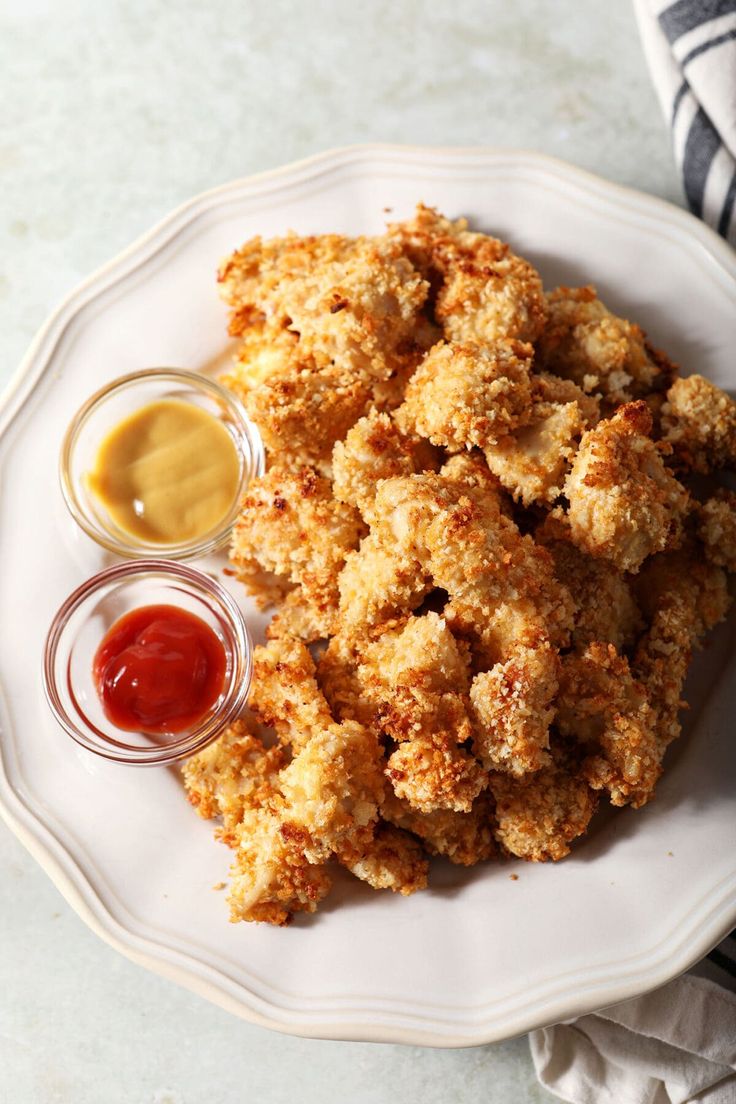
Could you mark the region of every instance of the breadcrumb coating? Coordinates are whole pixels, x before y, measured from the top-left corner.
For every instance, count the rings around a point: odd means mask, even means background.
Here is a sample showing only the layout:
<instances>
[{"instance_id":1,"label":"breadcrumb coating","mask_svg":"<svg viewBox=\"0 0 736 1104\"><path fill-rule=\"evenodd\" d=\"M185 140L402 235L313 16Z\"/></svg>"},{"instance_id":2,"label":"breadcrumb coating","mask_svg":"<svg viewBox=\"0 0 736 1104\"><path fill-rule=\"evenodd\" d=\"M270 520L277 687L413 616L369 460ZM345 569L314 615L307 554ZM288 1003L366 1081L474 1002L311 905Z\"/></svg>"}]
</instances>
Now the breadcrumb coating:
<instances>
[{"instance_id":1,"label":"breadcrumb coating","mask_svg":"<svg viewBox=\"0 0 736 1104\"><path fill-rule=\"evenodd\" d=\"M575 650L582 651L586 645L595 641L612 644L619 651L632 646L645 625L626 576L620 573L610 561L592 556L572 543L570 530L564 515L553 512L546 515L544 522L535 532L535 540L548 549L553 557L556 578L568 588L576 608L570 641Z\"/></svg>"},{"instance_id":2,"label":"breadcrumb coating","mask_svg":"<svg viewBox=\"0 0 736 1104\"><path fill-rule=\"evenodd\" d=\"M334 235L303 237L292 235L267 241L255 236L222 264L218 277L222 295L232 310L230 332L238 336L252 318L265 318L268 324L297 333L301 352L334 361L339 367L359 371L380 379L389 378L392 370L391 357L403 340L410 338L428 290L426 282L403 254L399 243L387 237L351 239Z\"/></svg>"},{"instance_id":3,"label":"breadcrumb coating","mask_svg":"<svg viewBox=\"0 0 736 1104\"><path fill-rule=\"evenodd\" d=\"M339 855L340 862L358 878L366 882L374 889L387 889L405 896L427 887L428 881L428 861L418 841L405 831L382 822L376 830L372 840L361 849L356 851L346 850Z\"/></svg>"},{"instance_id":4,"label":"breadcrumb coating","mask_svg":"<svg viewBox=\"0 0 736 1104\"><path fill-rule=\"evenodd\" d=\"M662 386L676 370L663 354L650 348L640 327L611 313L598 298L594 288L589 285L576 288L558 287L547 294L548 320L537 346L540 362L549 371L574 382L586 392L602 395L610 406L628 402Z\"/></svg>"},{"instance_id":5,"label":"breadcrumb coating","mask_svg":"<svg viewBox=\"0 0 736 1104\"><path fill-rule=\"evenodd\" d=\"M593 789L607 789L612 804L639 807L652 798L661 770L662 749L657 738L656 719L643 686L633 679L627 659L617 653L613 645L593 642L581 653L573 653L563 658L556 721L561 733L575 738L591 752L583 766L583 774Z\"/></svg>"},{"instance_id":6,"label":"breadcrumb coating","mask_svg":"<svg viewBox=\"0 0 736 1104\"><path fill-rule=\"evenodd\" d=\"M271 800L276 790L278 775L285 763L284 751L277 746L267 749L257 734L252 718L244 717L232 723L220 738L185 763L182 769L184 781L190 802L202 818L222 817L222 830L219 837L232 844L234 828L240 823L246 808L255 808Z\"/></svg>"},{"instance_id":7,"label":"breadcrumb coating","mask_svg":"<svg viewBox=\"0 0 736 1104\"><path fill-rule=\"evenodd\" d=\"M445 857L457 865L471 866L498 856L494 838L493 802L486 790L475 799L469 813L460 813L445 809L427 813L417 811L389 791L384 798L382 814L387 821L410 832L421 839L427 851L433 855Z\"/></svg>"},{"instance_id":8,"label":"breadcrumb coating","mask_svg":"<svg viewBox=\"0 0 736 1104\"><path fill-rule=\"evenodd\" d=\"M267 604L270 596L259 588L260 574L265 571L280 577L287 583L301 584L304 600L310 605L313 617L325 636L332 630L338 606L337 576L349 551L357 546L362 524L355 509L333 499L329 482L307 466L295 470L274 466L264 475L253 481L244 500L242 512L233 530L230 557L239 578L253 595Z\"/></svg>"},{"instance_id":9,"label":"breadcrumb coating","mask_svg":"<svg viewBox=\"0 0 736 1104\"><path fill-rule=\"evenodd\" d=\"M679 550L653 557L636 580L637 597L649 627L638 643L632 666L635 677L644 685L650 704L656 713L657 736L662 752L681 733L679 713L683 706L682 691L692 652L706 633L725 617L731 603L724 570L705 560L700 549L692 545L686 545Z\"/></svg>"},{"instance_id":10,"label":"breadcrumb coating","mask_svg":"<svg viewBox=\"0 0 736 1104\"><path fill-rule=\"evenodd\" d=\"M675 381L668 391L662 411L662 424L664 440L673 448L676 460L683 469L704 473L725 467L733 470L736 465L736 402L725 392L701 375L694 374Z\"/></svg>"},{"instance_id":11,"label":"breadcrumb coating","mask_svg":"<svg viewBox=\"0 0 736 1104\"><path fill-rule=\"evenodd\" d=\"M699 521L697 534L704 547L706 555L710 562L732 573L736 573L736 492L722 489L708 499L698 510Z\"/></svg>"},{"instance_id":12,"label":"breadcrumb coating","mask_svg":"<svg viewBox=\"0 0 736 1104\"><path fill-rule=\"evenodd\" d=\"M736 466L736 402L699 375L677 380L677 367L648 343L640 327L611 313L591 287L555 289L545 297L537 271L502 242L420 205L413 217L370 239L331 235L250 240L220 267L220 285L239 350L223 382L243 400L265 443L268 472L249 487L233 536L231 557L242 582L260 605L277 605L264 645L256 647L248 714L182 768L189 799L199 815L217 820L216 836L233 849L230 918L284 925L299 911L313 912L330 887L329 864L336 861L371 887L406 895L427 886L429 854L466 866L508 853L533 861L560 860L586 830L602 794L614 805L642 806L654 796L667 746L679 734L682 691L692 651L730 606L724 569L736 570L736 492L721 490L700 502L702 478L688 491L678 477Z\"/></svg>"},{"instance_id":13,"label":"breadcrumb coating","mask_svg":"<svg viewBox=\"0 0 736 1104\"><path fill-rule=\"evenodd\" d=\"M582 775L580 766L573 756L558 750L551 764L536 772L518 779L506 774L491 774L489 786L495 800L496 838L510 854L529 861L557 861L569 854L571 841L585 832L596 809L598 798Z\"/></svg>"},{"instance_id":14,"label":"breadcrumb coating","mask_svg":"<svg viewBox=\"0 0 736 1104\"><path fill-rule=\"evenodd\" d=\"M489 344L498 338L509 337L532 342L538 338L546 321L546 303L539 274L529 263L513 253L508 244L484 234L467 230L466 219L450 222L436 211L420 204L413 219L391 226L389 236L397 243L436 291L434 313L448 340Z\"/></svg>"},{"instance_id":15,"label":"breadcrumb coating","mask_svg":"<svg viewBox=\"0 0 736 1104\"><path fill-rule=\"evenodd\" d=\"M356 722L348 721L339 724L333 723L317 732L307 741L280 775L280 786L285 804L283 815L284 831L302 830L301 843L310 862L319 863L343 849L359 850L372 839L384 790L383 757L376 732Z\"/></svg>"},{"instance_id":16,"label":"breadcrumb coating","mask_svg":"<svg viewBox=\"0 0 736 1104\"><path fill-rule=\"evenodd\" d=\"M375 721L394 739L399 741L422 736L439 739L441 743L462 743L472 735L468 712L469 662L467 647L456 642L443 618L433 611L420 616L411 616L397 627L390 627L376 640L363 646L357 673L364 697L375 705Z\"/></svg>"},{"instance_id":17,"label":"breadcrumb coating","mask_svg":"<svg viewBox=\"0 0 736 1104\"><path fill-rule=\"evenodd\" d=\"M345 436L344 441L338 441L333 451L333 494L339 501L355 506L369 522L378 483L383 479L416 473L426 469L438 470L437 452L424 440L412 434L405 434L388 414L373 409L368 415L356 422Z\"/></svg>"},{"instance_id":18,"label":"breadcrumb coating","mask_svg":"<svg viewBox=\"0 0 736 1104\"><path fill-rule=\"evenodd\" d=\"M417 434L452 452L458 452L473 446L484 447L495 442L514 428L528 421L532 394L530 374L533 349L531 345L500 338L491 345L458 344L439 343L428 352L407 385L404 403L398 413L401 424L412 427Z\"/></svg>"},{"instance_id":19,"label":"breadcrumb coating","mask_svg":"<svg viewBox=\"0 0 736 1104\"><path fill-rule=\"evenodd\" d=\"M583 431L598 420L599 410L597 401L584 393L572 382L545 374L534 377L528 423L483 448L489 468L516 500L527 506L536 502L553 503L559 496Z\"/></svg>"},{"instance_id":20,"label":"breadcrumb coating","mask_svg":"<svg viewBox=\"0 0 736 1104\"><path fill-rule=\"evenodd\" d=\"M517 777L539 770L549 762L549 727L554 715L553 703L557 691L559 663L557 652L548 643L539 648L519 647L505 663L497 663L490 671L476 674L470 692L476 729L473 747L475 754L489 770L505 771Z\"/></svg>"},{"instance_id":21,"label":"breadcrumb coating","mask_svg":"<svg viewBox=\"0 0 736 1104\"><path fill-rule=\"evenodd\" d=\"M252 684L249 700L250 708L263 725L273 727L282 743L301 748L319 732L333 723L329 707L315 677L315 664L309 651L300 640L286 636L272 640L264 646L254 648Z\"/></svg>"},{"instance_id":22,"label":"breadcrumb coating","mask_svg":"<svg viewBox=\"0 0 736 1104\"><path fill-rule=\"evenodd\" d=\"M656 446L648 436L652 425L650 413L645 403L641 401L622 406L612 418L601 422L584 435L565 485L565 493L569 501L568 517L573 542L593 556L601 556L613 562L621 571L636 572L648 556L676 545L681 536L682 522L689 505L689 494L666 469Z\"/></svg>"},{"instance_id":23,"label":"breadcrumb coating","mask_svg":"<svg viewBox=\"0 0 736 1104\"><path fill-rule=\"evenodd\" d=\"M285 831L278 813L268 805L245 809L241 822L234 830L235 860L232 867L228 901L231 921L263 922L279 926L288 925L294 913L302 911L312 913L331 888L331 879L325 867L309 863L297 834L296 839Z\"/></svg>"},{"instance_id":24,"label":"breadcrumb coating","mask_svg":"<svg viewBox=\"0 0 736 1104\"><path fill-rule=\"evenodd\" d=\"M440 809L449 809L456 812L469 812L474 799L487 786L488 776L483 767L464 749L450 742L444 743L433 737L417 736L400 743L388 758L386 773L397 796L406 800L411 807L421 812L430 813Z\"/></svg>"}]
</instances>

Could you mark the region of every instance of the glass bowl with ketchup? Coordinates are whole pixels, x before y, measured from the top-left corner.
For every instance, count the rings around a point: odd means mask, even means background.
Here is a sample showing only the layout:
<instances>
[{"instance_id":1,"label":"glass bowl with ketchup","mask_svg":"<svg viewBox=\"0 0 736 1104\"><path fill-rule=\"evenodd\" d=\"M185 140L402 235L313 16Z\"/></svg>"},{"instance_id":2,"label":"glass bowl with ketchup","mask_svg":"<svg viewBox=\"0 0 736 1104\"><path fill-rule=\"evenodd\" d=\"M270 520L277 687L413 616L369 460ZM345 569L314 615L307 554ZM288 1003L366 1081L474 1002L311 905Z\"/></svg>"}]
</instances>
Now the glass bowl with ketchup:
<instances>
[{"instance_id":1,"label":"glass bowl with ketchup","mask_svg":"<svg viewBox=\"0 0 736 1104\"><path fill-rule=\"evenodd\" d=\"M53 714L68 734L82 746L108 759L127 764L163 765L194 754L216 739L244 709L252 674L252 644L245 620L235 601L219 582L203 572L174 561L150 559L118 563L93 576L70 595L54 617L46 642L44 665L44 689Z\"/></svg>"},{"instance_id":2,"label":"glass bowl with ketchup","mask_svg":"<svg viewBox=\"0 0 736 1104\"><path fill-rule=\"evenodd\" d=\"M228 539L248 483L263 471L264 457L260 437L237 398L214 381L200 374L174 368L145 369L115 380L90 397L71 420L61 448L60 476L63 495L72 517L88 535L107 550L126 559L153 557L181 560L204 556L222 547Z\"/></svg>"}]
</instances>

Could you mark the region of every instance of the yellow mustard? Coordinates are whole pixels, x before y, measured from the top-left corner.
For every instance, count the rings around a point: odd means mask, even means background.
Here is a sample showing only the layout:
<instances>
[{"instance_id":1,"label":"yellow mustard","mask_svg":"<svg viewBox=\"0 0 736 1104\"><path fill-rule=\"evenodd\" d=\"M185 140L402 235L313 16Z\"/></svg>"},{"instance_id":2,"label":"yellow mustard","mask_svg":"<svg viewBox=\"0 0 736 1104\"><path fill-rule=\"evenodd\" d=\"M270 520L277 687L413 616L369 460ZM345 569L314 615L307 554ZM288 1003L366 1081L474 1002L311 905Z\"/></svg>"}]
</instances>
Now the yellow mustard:
<instances>
[{"instance_id":1,"label":"yellow mustard","mask_svg":"<svg viewBox=\"0 0 736 1104\"><path fill-rule=\"evenodd\" d=\"M232 508L239 488L240 462L236 446L224 425L214 416L200 407L182 400L162 399L140 408L116 425L102 442L93 468L87 475L87 485L104 506L113 522L129 535L147 543L178 544L202 538L217 528Z\"/></svg>"}]
</instances>

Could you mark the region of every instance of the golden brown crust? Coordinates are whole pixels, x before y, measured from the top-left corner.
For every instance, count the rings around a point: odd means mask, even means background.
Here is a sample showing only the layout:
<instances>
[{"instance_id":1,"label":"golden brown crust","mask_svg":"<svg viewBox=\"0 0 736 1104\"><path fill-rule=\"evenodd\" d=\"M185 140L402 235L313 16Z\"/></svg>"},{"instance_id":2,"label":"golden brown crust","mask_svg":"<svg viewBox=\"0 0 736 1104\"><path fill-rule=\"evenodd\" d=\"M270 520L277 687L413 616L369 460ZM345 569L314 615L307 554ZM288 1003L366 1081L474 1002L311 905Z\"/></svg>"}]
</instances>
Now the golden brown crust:
<instances>
[{"instance_id":1,"label":"golden brown crust","mask_svg":"<svg viewBox=\"0 0 736 1104\"><path fill-rule=\"evenodd\" d=\"M427 886L429 854L467 866L506 853L534 861L561 860L586 830L602 793L615 805L640 806L653 797L668 743L677 736L683 684L692 649L729 606L724 570L736 568L736 494L723 491L698 504L672 473L732 466L736 448L736 403L700 376L676 381L677 369L634 324L608 311L591 288L559 288L544 297L538 273L505 244L420 205L414 217L371 239L326 235L250 241L224 263L219 275L239 353L224 382L241 397L266 443L267 473L250 486L233 536L232 557L239 576L260 605L277 605L264 645L255 649L249 714L184 767L185 784L198 814L220 820L215 833L235 851L230 898L231 919L286 924L296 912L314 910L330 888L329 864L335 861L374 888L406 895Z\"/></svg>"}]
</instances>

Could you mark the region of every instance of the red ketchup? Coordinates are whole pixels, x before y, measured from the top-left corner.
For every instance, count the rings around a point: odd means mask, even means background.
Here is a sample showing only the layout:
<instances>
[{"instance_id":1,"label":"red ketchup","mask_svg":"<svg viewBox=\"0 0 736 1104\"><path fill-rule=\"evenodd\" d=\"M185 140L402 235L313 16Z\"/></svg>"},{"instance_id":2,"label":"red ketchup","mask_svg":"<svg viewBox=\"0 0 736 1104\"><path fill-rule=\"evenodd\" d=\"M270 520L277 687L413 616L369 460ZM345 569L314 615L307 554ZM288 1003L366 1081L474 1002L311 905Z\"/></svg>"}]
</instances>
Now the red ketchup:
<instances>
[{"instance_id":1,"label":"red ketchup","mask_svg":"<svg viewBox=\"0 0 736 1104\"><path fill-rule=\"evenodd\" d=\"M225 649L217 635L202 619L183 609L168 605L149 605L133 610L114 623L101 642L93 659L93 677L107 718L120 729L151 734L180 733L196 726L211 709L222 692L227 664Z\"/></svg>"}]
</instances>

